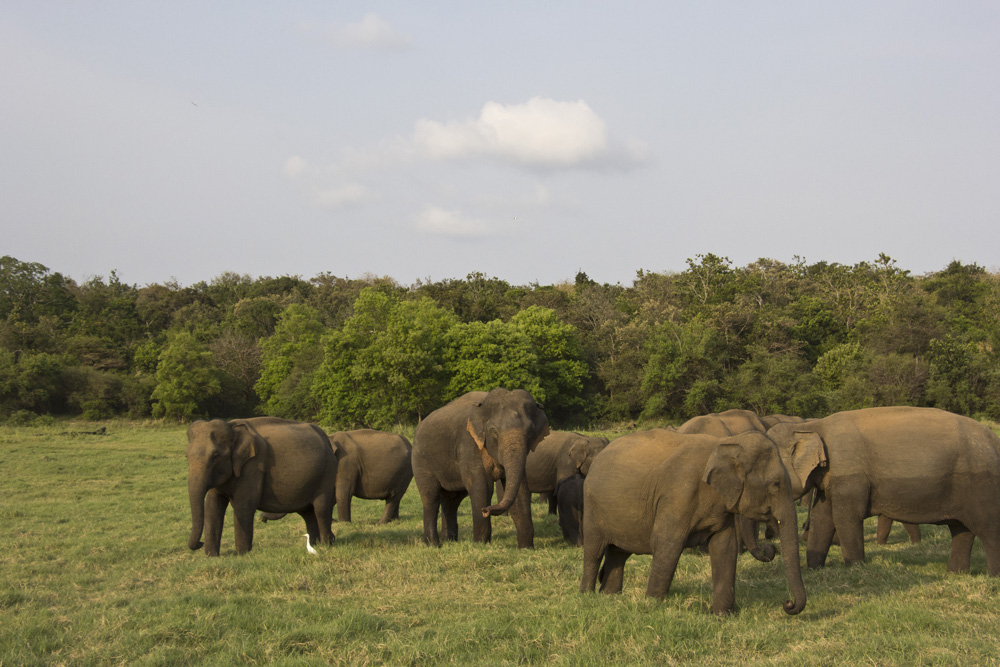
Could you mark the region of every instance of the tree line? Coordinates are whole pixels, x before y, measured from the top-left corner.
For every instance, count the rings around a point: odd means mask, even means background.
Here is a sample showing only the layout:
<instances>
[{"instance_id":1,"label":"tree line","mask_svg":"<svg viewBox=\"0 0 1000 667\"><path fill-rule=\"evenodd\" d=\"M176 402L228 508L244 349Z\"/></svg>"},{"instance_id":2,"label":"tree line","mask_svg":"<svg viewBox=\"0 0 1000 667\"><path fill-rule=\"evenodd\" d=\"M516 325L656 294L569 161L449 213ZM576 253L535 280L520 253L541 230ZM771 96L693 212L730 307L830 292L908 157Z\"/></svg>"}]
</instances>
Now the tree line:
<instances>
[{"instance_id":1,"label":"tree line","mask_svg":"<svg viewBox=\"0 0 1000 667\"><path fill-rule=\"evenodd\" d=\"M141 286L124 284L114 272L79 283L40 264L0 257L0 419L18 424L45 415L79 415L87 419L229 417L265 414L318 422L340 428L410 424L465 391L503 386L527 388L545 407L554 424L565 427L642 420L674 421L735 407L810 417L848 409L886 405L933 406L979 418L1000 419L1000 275L956 260L939 272L915 277L886 255L853 265L762 259L740 268L725 257L707 254L688 259L685 271L666 273L638 271L632 285L598 284L581 271L566 283L517 285L482 274L405 286L388 277L339 278L327 272L309 279L293 276L251 278L231 272L187 287L174 282Z\"/></svg>"}]
</instances>

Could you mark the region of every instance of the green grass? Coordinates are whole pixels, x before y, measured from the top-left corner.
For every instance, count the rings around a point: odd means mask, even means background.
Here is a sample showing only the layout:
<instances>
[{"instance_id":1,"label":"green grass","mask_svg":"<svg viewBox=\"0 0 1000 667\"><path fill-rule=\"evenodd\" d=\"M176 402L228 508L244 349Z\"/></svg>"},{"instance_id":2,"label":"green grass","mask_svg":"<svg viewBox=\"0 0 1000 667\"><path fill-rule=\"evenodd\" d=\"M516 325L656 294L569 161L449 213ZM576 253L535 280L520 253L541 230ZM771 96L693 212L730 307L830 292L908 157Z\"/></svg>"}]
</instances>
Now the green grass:
<instances>
[{"instance_id":1,"label":"green grass","mask_svg":"<svg viewBox=\"0 0 1000 667\"><path fill-rule=\"evenodd\" d=\"M189 528L184 428L111 422L106 436L70 435L73 430L94 430L91 424L0 429L0 665L353 664L711 664L838 665L997 664L1000 653L1000 580L986 577L982 547L974 548L972 575L950 575L944 570L949 548L946 528L924 526L924 542L911 546L897 525L887 547L874 545L874 520L866 523L868 563L846 569L835 546L826 569L804 573L809 601L803 614L788 618L779 607L788 594L780 559L766 565L741 555L737 586L737 613L724 619L710 614L710 569L706 556L685 553L669 596L662 603L643 597L650 557L637 555L627 563L624 593L618 596L579 595L580 549L563 544L557 522L535 503L536 550L519 552L509 518L495 519L492 545L472 544L468 500L460 512L460 541L436 550L423 546L419 498L412 484L397 523L377 527L382 502L354 500L355 523L335 524L336 544L316 558L305 553L302 521L296 516L257 526L253 552L240 558L234 554L231 519L224 532L221 558L210 559L185 547Z\"/></svg>"}]
</instances>

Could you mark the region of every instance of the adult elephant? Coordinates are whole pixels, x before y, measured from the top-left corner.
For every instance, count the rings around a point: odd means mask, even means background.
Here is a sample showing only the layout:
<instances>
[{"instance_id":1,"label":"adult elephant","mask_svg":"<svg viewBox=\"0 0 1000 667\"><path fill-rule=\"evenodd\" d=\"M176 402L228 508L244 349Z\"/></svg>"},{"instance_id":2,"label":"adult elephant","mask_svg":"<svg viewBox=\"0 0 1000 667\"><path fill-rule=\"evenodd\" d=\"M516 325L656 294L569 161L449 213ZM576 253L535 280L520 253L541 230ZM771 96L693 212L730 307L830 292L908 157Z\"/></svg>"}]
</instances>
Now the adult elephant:
<instances>
[{"instance_id":1,"label":"adult elephant","mask_svg":"<svg viewBox=\"0 0 1000 667\"><path fill-rule=\"evenodd\" d=\"M509 512L514 522L519 548L533 548L533 528L530 511L530 493L525 482L525 459L549 433L548 419L528 391L497 388L489 392L469 392L429 414L418 426L413 439L412 467L423 507L424 540L428 545L441 546L436 517L440 507L445 540L458 540L457 509L463 498L470 497L473 510L473 541L486 543L491 540L491 516ZM499 488L500 502L491 505L495 482Z\"/></svg>"},{"instance_id":2,"label":"adult elephant","mask_svg":"<svg viewBox=\"0 0 1000 667\"><path fill-rule=\"evenodd\" d=\"M799 563L796 516L790 478L773 442L759 431L724 437L695 434L681 434L658 428L617 438L595 460L584 483L584 563L580 592L593 591L602 561L601 592L620 593L625 562L631 554L653 554L646 594L661 599L668 592L683 548L707 545L711 561L713 585L712 608L717 615L731 612L734 605L735 574L738 551L737 514L751 520L778 521L786 574L793 599L785 602L784 610L791 615L801 612L807 602Z\"/></svg>"},{"instance_id":3,"label":"adult elephant","mask_svg":"<svg viewBox=\"0 0 1000 667\"><path fill-rule=\"evenodd\" d=\"M336 488L336 504L339 522L348 522L352 521L351 506L353 497L372 500L385 500L385 509L377 524L385 524L398 519L400 502L413 477L411 462L411 443L401 435L371 429L350 430L328 433L338 461ZM267 521L281 519L285 514L277 513L262 513L262 520Z\"/></svg>"},{"instance_id":4,"label":"adult elephant","mask_svg":"<svg viewBox=\"0 0 1000 667\"><path fill-rule=\"evenodd\" d=\"M250 419L195 421L188 429L187 457L189 466L188 489L192 520L188 546L194 551L203 545L208 556L218 556L225 513L228 505L233 506L236 550L240 555L251 550L253 538L253 519L256 509L271 512L298 512L305 520L311 543L331 544L334 538L331 528L337 472L337 462L327 436L322 430L309 424L268 417ZM201 541L203 529L206 541Z\"/></svg>"},{"instance_id":5,"label":"adult elephant","mask_svg":"<svg viewBox=\"0 0 1000 667\"><path fill-rule=\"evenodd\" d=\"M806 420L802 417L778 413L775 413L760 417L760 421L764 425L765 429L769 429L773 426L779 423L801 423Z\"/></svg>"},{"instance_id":6,"label":"adult elephant","mask_svg":"<svg viewBox=\"0 0 1000 667\"><path fill-rule=\"evenodd\" d=\"M948 571L969 571L973 538L978 535L985 547L989 575L1000 575L1000 439L988 428L975 420L934 408L884 407L842 412L799 424L776 424L767 433L776 442L793 478L793 487L799 497L814 486L817 494L810 514L810 529L807 544L807 564L811 567L823 567L835 531L838 536L845 562L849 564L865 560L862 521L874 514L913 524L927 523L948 525L953 537Z\"/></svg>"},{"instance_id":7,"label":"adult elephant","mask_svg":"<svg viewBox=\"0 0 1000 667\"><path fill-rule=\"evenodd\" d=\"M585 436L575 432L551 431L527 457L525 467L526 482L531 493L548 494L550 514L557 514L556 488L559 482L579 473L585 476L594 457L609 444L608 438L593 436Z\"/></svg>"},{"instance_id":8,"label":"adult elephant","mask_svg":"<svg viewBox=\"0 0 1000 667\"><path fill-rule=\"evenodd\" d=\"M754 431L762 433L767 430L755 412L748 410L733 409L718 413L712 413L695 417L689 420L676 429L679 433L690 434L703 434L719 436L727 436L750 431Z\"/></svg>"}]
</instances>

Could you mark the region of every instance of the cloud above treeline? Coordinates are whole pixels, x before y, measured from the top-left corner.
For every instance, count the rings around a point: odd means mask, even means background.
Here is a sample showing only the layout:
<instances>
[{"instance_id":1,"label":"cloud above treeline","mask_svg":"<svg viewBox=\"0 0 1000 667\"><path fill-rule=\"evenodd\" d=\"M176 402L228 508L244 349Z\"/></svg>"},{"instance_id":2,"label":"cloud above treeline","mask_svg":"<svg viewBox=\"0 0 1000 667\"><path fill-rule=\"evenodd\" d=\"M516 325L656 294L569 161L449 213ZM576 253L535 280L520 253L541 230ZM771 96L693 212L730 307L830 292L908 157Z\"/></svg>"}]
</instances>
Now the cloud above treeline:
<instances>
[{"instance_id":1,"label":"cloud above treeline","mask_svg":"<svg viewBox=\"0 0 1000 667\"><path fill-rule=\"evenodd\" d=\"M413 141L415 147L431 158L445 160L481 157L497 158L525 166L550 169L581 168L606 165L612 161L642 161L641 151L625 149L613 145L606 122L584 101L559 101L542 97L535 97L522 104L506 105L492 101L485 104L476 118L460 121L439 122L422 118L416 122Z\"/></svg>"},{"instance_id":2,"label":"cloud above treeline","mask_svg":"<svg viewBox=\"0 0 1000 667\"><path fill-rule=\"evenodd\" d=\"M302 23L299 27L302 33L316 37L338 50L403 50L412 48L413 43L410 37L397 31L391 24L373 13L368 13L358 22L324 24Z\"/></svg>"},{"instance_id":3,"label":"cloud above treeline","mask_svg":"<svg viewBox=\"0 0 1000 667\"><path fill-rule=\"evenodd\" d=\"M426 186L451 202L425 202L421 209L412 211L413 228L420 233L467 240L498 234L496 208L483 202L487 197L474 200L452 187L449 166L478 161L488 162L507 170L510 177L535 180L553 172L589 170L628 170L645 162L645 148L636 143L629 145L616 140L605 121L584 100L564 101L535 96L523 103L505 104L489 100L476 116L461 120L418 119L410 136L387 140L366 150L344 147L340 164L316 166L297 155L287 159L283 173L301 189L314 207L329 209L340 209L396 200L400 194L393 192L394 172L419 169ZM538 209L548 206L551 198L547 188L536 182L524 185L534 194L520 201L517 206ZM431 171L418 166L433 163L439 168ZM443 179L435 188L432 173Z\"/></svg>"}]
</instances>

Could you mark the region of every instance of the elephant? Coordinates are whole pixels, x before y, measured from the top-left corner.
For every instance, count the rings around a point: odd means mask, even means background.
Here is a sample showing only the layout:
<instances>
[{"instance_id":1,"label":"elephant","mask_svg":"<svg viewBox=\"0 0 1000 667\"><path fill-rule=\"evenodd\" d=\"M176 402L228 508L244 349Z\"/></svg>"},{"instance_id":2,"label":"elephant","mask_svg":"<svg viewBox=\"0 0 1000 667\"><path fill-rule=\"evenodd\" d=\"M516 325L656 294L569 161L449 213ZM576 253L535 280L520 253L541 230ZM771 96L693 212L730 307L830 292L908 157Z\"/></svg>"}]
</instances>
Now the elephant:
<instances>
[{"instance_id":1,"label":"elephant","mask_svg":"<svg viewBox=\"0 0 1000 667\"><path fill-rule=\"evenodd\" d=\"M891 531L893 520L885 515L879 515L877 521L876 543L879 545L884 545L888 544L888 537ZM916 544L920 543L922 538L919 525L903 522L899 522L907 533L910 539L911 543ZM801 539L807 542L809 531L809 517L807 516L802 528ZM811 514L811 510L815 489L806 494L805 498L809 504ZM840 546L840 542L835 531L831 540L831 544Z\"/></svg>"},{"instance_id":2,"label":"elephant","mask_svg":"<svg viewBox=\"0 0 1000 667\"><path fill-rule=\"evenodd\" d=\"M676 429L680 433L694 433L721 436L733 435L749 431L765 432L767 429L756 414L749 410L732 409L719 413L713 413L692 418Z\"/></svg>"},{"instance_id":3,"label":"elephant","mask_svg":"<svg viewBox=\"0 0 1000 667\"><path fill-rule=\"evenodd\" d=\"M926 523L948 525L953 539L947 570L954 572L969 571L973 540L978 535L985 548L988 572L992 576L1000 575L1000 439L987 427L972 419L934 408L897 406L860 409L836 413L827 417L798 424L776 424L767 433L775 441L788 468L797 497L816 487L816 498L811 509L806 564L813 569L824 565L834 533L838 535L844 560L848 564L865 561L862 522L867 516L878 515L913 524Z\"/></svg>"},{"instance_id":4,"label":"elephant","mask_svg":"<svg viewBox=\"0 0 1000 667\"><path fill-rule=\"evenodd\" d=\"M557 514L557 503L555 493L558 482L580 472L585 476L593 459L609 442L607 438L592 436L585 436L574 432L552 431L538 445L536 449L528 454L525 466L526 481L530 492L544 494L548 497L550 514Z\"/></svg>"},{"instance_id":5,"label":"elephant","mask_svg":"<svg viewBox=\"0 0 1000 667\"><path fill-rule=\"evenodd\" d=\"M700 434L681 434L658 428L617 438L595 459L584 483L583 566L580 593L593 592L600 571L602 593L620 593L625 562L631 554L653 554L646 595L662 599L669 590L683 548L708 545L713 581L712 610L719 615L730 613L734 607L735 574L738 551L737 514L742 525L774 518L778 522L786 575L793 598L784 602L784 611L794 615L805 609L806 597L799 559L797 524L790 477L773 442L764 433L752 432L723 437Z\"/></svg>"},{"instance_id":6,"label":"elephant","mask_svg":"<svg viewBox=\"0 0 1000 667\"><path fill-rule=\"evenodd\" d=\"M413 477L411 462L411 444L405 437L387 432L369 429L338 431L327 434L338 459L336 490L336 501L338 520L342 522L351 522L351 505L353 496L363 499L381 499L386 501L384 512L377 524L385 524L398 519L400 502ZM262 521L278 520L285 515L280 513L262 513Z\"/></svg>"},{"instance_id":7,"label":"elephant","mask_svg":"<svg viewBox=\"0 0 1000 667\"><path fill-rule=\"evenodd\" d=\"M189 467L188 486L192 523L188 546L195 551L203 545L207 556L218 556L225 513L228 505L233 504L236 552L241 555L252 549L254 512L259 509L268 512L298 512L305 520L311 543L329 545L335 539L331 528L338 464L327 435L314 425L270 417L248 419L196 421L189 426L186 455ZM204 528L205 542L201 541Z\"/></svg>"},{"instance_id":8,"label":"elephant","mask_svg":"<svg viewBox=\"0 0 1000 667\"><path fill-rule=\"evenodd\" d=\"M887 516L883 515L879 515L877 525L876 542L880 545L884 545L888 543L888 537L891 531L893 520ZM922 538L919 525L905 522L900 522L910 539L911 543L916 544L920 543Z\"/></svg>"},{"instance_id":9,"label":"elephant","mask_svg":"<svg viewBox=\"0 0 1000 667\"><path fill-rule=\"evenodd\" d=\"M532 548L534 535L528 486L525 482L525 459L549 433L548 419L543 409L526 390L496 388L488 392L470 392L433 411L418 425L413 439L412 469L423 506L424 541L431 546L441 546L436 517L440 507L445 540L454 541L458 539L457 508L464 497L470 497L473 510L473 541L489 543L492 535L491 516L509 512L513 520L519 548ZM491 505L495 482L498 488L499 503Z\"/></svg>"},{"instance_id":10,"label":"elephant","mask_svg":"<svg viewBox=\"0 0 1000 667\"><path fill-rule=\"evenodd\" d=\"M564 539L572 544L583 547L582 529L584 475L578 472L559 481L556 487L554 495L558 505L558 511L559 523Z\"/></svg>"},{"instance_id":11,"label":"elephant","mask_svg":"<svg viewBox=\"0 0 1000 667\"><path fill-rule=\"evenodd\" d=\"M782 414L778 413L775 413L760 417L760 421L764 426L766 430L779 423L801 423L806 420L801 417Z\"/></svg>"}]
</instances>

